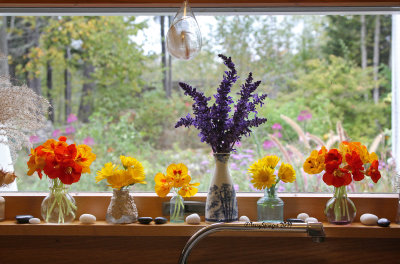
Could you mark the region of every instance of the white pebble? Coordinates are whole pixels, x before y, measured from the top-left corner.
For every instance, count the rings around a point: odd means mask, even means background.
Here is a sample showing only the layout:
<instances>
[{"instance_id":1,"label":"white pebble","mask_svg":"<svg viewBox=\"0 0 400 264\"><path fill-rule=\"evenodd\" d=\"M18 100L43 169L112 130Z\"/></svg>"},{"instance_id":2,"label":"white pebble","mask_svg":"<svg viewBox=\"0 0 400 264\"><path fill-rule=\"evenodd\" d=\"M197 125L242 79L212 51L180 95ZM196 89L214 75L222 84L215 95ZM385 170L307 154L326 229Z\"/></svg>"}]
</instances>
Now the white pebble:
<instances>
[{"instance_id":1,"label":"white pebble","mask_svg":"<svg viewBox=\"0 0 400 264\"><path fill-rule=\"evenodd\" d=\"M317 223L318 221L319 220L313 217L309 217L305 219L305 222L308 223Z\"/></svg>"},{"instance_id":2,"label":"white pebble","mask_svg":"<svg viewBox=\"0 0 400 264\"><path fill-rule=\"evenodd\" d=\"M90 214L82 214L79 219L79 221L83 224L92 224L96 222L96 217L94 215Z\"/></svg>"},{"instance_id":3,"label":"white pebble","mask_svg":"<svg viewBox=\"0 0 400 264\"><path fill-rule=\"evenodd\" d=\"M240 222L250 222L250 219L246 216L241 216L239 219Z\"/></svg>"},{"instance_id":4,"label":"white pebble","mask_svg":"<svg viewBox=\"0 0 400 264\"><path fill-rule=\"evenodd\" d=\"M304 221L308 218L309 218L309 215L306 213L301 213L297 215L297 219L300 219Z\"/></svg>"},{"instance_id":5,"label":"white pebble","mask_svg":"<svg viewBox=\"0 0 400 264\"><path fill-rule=\"evenodd\" d=\"M29 223L32 224L40 224L41 222L42 221L38 218L31 218L30 220L29 218Z\"/></svg>"},{"instance_id":6,"label":"white pebble","mask_svg":"<svg viewBox=\"0 0 400 264\"><path fill-rule=\"evenodd\" d=\"M367 213L362 215L361 214L360 221L361 223L365 225L377 225L378 217L376 215Z\"/></svg>"},{"instance_id":7,"label":"white pebble","mask_svg":"<svg viewBox=\"0 0 400 264\"><path fill-rule=\"evenodd\" d=\"M197 213L193 213L195 214L192 214L186 217L186 223L188 224L197 225L195 224L200 224L200 217Z\"/></svg>"}]
</instances>

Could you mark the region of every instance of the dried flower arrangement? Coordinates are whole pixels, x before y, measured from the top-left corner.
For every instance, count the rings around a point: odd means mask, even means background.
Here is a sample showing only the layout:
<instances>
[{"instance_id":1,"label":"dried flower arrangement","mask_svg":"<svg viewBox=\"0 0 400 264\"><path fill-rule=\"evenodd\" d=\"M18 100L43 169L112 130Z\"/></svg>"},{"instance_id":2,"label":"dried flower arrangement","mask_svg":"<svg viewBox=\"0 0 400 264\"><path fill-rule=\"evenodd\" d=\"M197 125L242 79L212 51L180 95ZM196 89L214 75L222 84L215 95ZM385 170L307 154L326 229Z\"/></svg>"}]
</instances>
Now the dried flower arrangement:
<instances>
[{"instance_id":1,"label":"dried flower arrangement","mask_svg":"<svg viewBox=\"0 0 400 264\"><path fill-rule=\"evenodd\" d=\"M50 106L49 102L43 97L38 95L32 90L25 85L16 85L12 83L9 77L0 76L0 143L2 143L9 146L13 160L15 163L16 154L23 146L30 147L29 136L35 131L43 127L47 118L45 116Z\"/></svg>"},{"instance_id":2,"label":"dried flower arrangement","mask_svg":"<svg viewBox=\"0 0 400 264\"><path fill-rule=\"evenodd\" d=\"M11 172L7 172L1 169L0 170L0 187L4 187L12 183L16 179L16 175L15 174Z\"/></svg>"}]
</instances>

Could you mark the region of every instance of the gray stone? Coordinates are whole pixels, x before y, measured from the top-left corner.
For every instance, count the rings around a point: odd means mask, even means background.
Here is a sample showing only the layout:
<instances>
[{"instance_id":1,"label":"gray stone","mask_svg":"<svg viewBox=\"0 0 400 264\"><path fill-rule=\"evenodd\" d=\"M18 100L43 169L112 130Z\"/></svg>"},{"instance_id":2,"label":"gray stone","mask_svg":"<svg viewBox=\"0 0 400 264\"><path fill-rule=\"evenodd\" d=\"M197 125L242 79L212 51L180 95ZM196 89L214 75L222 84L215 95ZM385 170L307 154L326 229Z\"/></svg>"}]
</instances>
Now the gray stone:
<instances>
[{"instance_id":1,"label":"gray stone","mask_svg":"<svg viewBox=\"0 0 400 264\"><path fill-rule=\"evenodd\" d=\"M382 218L377 221L378 226L384 227L388 227L390 225L391 221L386 218Z\"/></svg>"},{"instance_id":2,"label":"gray stone","mask_svg":"<svg viewBox=\"0 0 400 264\"><path fill-rule=\"evenodd\" d=\"M311 217L306 213L301 213L299 214L298 214L296 218L298 219L302 219L304 222L307 218Z\"/></svg>"},{"instance_id":3,"label":"gray stone","mask_svg":"<svg viewBox=\"0 0 400 264\"><path fill-rule=\"evenodd\" d=\"M377 225L378 217L376 215L368 213L361 215L360 220L361 223L365 225L371 225L369 226L376 225Z\"/></svg>"},{"instance_id":4,"label":"gray stone","mask_svg":"<svg viewBox=\"0 0 400 264\"><path fill-rule=\"evenodd\" d=\"M138 220L140 224L148 224L152 222L153 220L153 218L151 217L139 217Z\"/></svg>"},{"instance_id":5,"label":"gray stone","mask_svg":"<svg viewBox=\"0 0 400 264\"><path fill-rule=\"evenodd\" d=\"M192 214L186 217L186 223L189 224L195 225L200 224L200 220L201 220L199 215L197 213L193 213L195 214Z\"/></svg>"},{"instance_id":6,"label":"gray stone","mask_svg":"<svg viewBox=\"0 0 400 264\"><path fill-rule=\"evenodd\" d=\"M96 217L94 215L90 214L82 214L79 219L79 221L83 224L92 224L96 222Z\"/></svg>"},{"instance_id":7,"label":"gray stone","mask_svg":"<svg viewBox=\"0 0 400 264\"><path fill-rule=\"evenodd\" d=\"M30 220L29 218L29 223L32 224L40 224L41 222L42 221L38 218L31 218Z\"/></svg>"},{"instance_id":8,"label":"gray stone","mask_svg":"<svg viewBox=\"0 0 400 264\"><path fill-rule=\"evenodd\" d=\"M241 216L239 219L240 222L250 222L250 219L246 216Z\"/></svg>"},{"instance_id":9,"label":"gray stone","mask_svg":"<svg viewBox=\"0 0 400 264\"><path fill-rule=\"evenodd\" d=\"M164 217L157 217L154 219L156 225L157 224L163 224L167 223L168 219Z\"/></svg>"},{"instance_id":10,"label":"gray stone","mask_svg":"<svg viewBox=\"0 0 400 264\"><path fill-rule=\"evenodd\" d=\"M29 223L29 220L34 217L31 215L16 215L16 217L15 218L18 224L24 224Z\"/></svg>"}]
</instances>

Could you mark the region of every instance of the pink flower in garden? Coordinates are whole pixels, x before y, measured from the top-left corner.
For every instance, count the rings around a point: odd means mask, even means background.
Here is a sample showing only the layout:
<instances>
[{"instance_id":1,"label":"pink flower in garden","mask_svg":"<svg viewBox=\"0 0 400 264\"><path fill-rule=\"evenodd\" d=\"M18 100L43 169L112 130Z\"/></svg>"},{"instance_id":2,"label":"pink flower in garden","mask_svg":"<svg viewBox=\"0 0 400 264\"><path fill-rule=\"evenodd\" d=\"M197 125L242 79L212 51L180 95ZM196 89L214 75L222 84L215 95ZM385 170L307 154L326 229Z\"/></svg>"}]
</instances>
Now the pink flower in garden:
<instances>
[{"instance_id":1,"label":"pink flower in garden","mask_svg":"<svg viewBox=\"0 0 400 264\"><path fill-rule=\"evenodd\" d=\"M90 146L94 145L94 143L95 143L93 138L88 136L89 137L87 137L83 140L83 144Z\"/></svg>"},{"instance_id":2,"label":"pink flower in garden","mask_svg":"<svg viewBox=\"0 0 400 264\"><path fill-rule=\"evenodd\" d=\"M77 116L71 113L71 114L68 115L67 119L67 123L72 123L77 121L78 120Z\"/></svg>"},{"instance_id":3,"label":"pink flower in garden","mask_svg":"<svg viewBox=\"0 0 400 264\"><path fill-rule=\"evenodd\" d=\"M279 131L275 131L277 132L274 132L273 136L278 137L276 138L281 138L282 136L282 135Z\"/></svg>"},{"instance_id":4,"label":"pink flower in garden","mask_svg":"<svg viewBox=\"0 0 400 264\"><path fill-rule=\"evenodd\" d=\"M302 121L309 120L312 118L312 114L307 110L302 110L304 111L301 111L297 118L298 121Z\"/></svg>"},{"instance_id":5,"label":"pink flower in garden","mask_svg":"<svg viewBox=\"0 0 400 264\"><path fill-rule=\"evenodd\" d=\"M263 145L264 149L269 149L275 146L274 142L269 140L265 140L267 141L264 141Z\"/></svg>"},{"instance_id":6,"label":"pink flower in garden","mask_svg":"<svg viewBox=\"0 0 400 264\"><path fill-rule=\"evenodd\" d=\"M52 137L55 138L59 138L61 134L61 130L59 129L57 129L52 132Z\"/></svg>"},{"instance_id":7,"label":"pink flower in garden","mask_svg":"<svg viewBox=\"0 0 400 264\"><path fill-rule=\"evenodd\" d=\"M238 184L234 184L234 189L237 193L239 190L239 185Z\"/></svg>"},{"instance_id":8,"label":"pink flower in garden","mask_svg":"<svg viewBox=\"0 0 400 264\"><path fill-rule=\"evenodd\" d=\"M282 128L281 124L277 123L276 123L272 125L272 129L275 130L281 130Z\"/></svg>"},{"instance_id":9,"label":"pink flower in garden","mask_svg":"<svg viewBox=\"0 0 400 264\"><path fill-rule=\"evenodd\" d=\"M40 140L39 136L35 135L31 135L29 139L30 143L35 144L40 142Z\"/></svg>"},{"instance_id":10,"label":"pink flower in garden","mask_svg":"<svg viewBox=\"0 0 400 264\"><path fill-rule=\"evenodd\" d=\"M72 134L76 132L75 128L72 126L68 126L70 127L66 127L65 132L67 134Z\"/></svg>"}]
</instances>

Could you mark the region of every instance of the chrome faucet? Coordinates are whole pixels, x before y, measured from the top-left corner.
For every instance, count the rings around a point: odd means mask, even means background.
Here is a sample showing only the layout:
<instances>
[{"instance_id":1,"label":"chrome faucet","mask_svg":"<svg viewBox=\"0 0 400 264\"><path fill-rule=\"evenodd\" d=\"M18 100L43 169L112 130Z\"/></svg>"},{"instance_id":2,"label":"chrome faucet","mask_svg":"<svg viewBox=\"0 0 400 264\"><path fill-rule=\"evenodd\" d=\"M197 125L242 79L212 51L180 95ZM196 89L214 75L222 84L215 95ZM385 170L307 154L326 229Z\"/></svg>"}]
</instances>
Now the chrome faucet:
<instances>
[{"instance_id":1,"label":"chrome faucet","mask_svg":"<svg viewBox=\"0 0 400 264\"><path fill-rule=\"evenodd\" d=\"M288 232L307 233L311 237L314 242L323 242L325 237L325 233L321 222L313 223L291 223L287 222L272 224L274 223L256 222L234 222L230 223L218 223L207 226L201 229L197 232L189 239L182 252L178 263L182 264L186 264L187 259L191 251L196 244L202 239L210 234L220 231L227 231L231 230L240 231L267 232Z\"/></svg>"}]
</instances>

